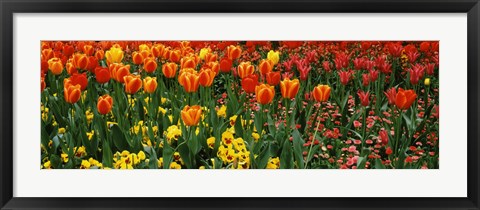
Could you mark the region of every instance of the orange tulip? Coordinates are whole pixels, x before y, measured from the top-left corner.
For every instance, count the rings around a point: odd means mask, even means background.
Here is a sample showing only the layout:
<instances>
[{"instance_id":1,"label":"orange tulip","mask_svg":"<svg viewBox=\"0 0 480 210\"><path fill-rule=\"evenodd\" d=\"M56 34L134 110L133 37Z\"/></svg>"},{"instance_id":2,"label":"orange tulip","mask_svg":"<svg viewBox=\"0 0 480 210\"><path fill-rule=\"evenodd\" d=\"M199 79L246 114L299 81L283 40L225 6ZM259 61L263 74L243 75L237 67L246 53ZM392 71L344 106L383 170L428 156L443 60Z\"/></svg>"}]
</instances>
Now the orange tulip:
<instances>
[{"instance_id":1,"label":"orange tulip","mask_svg":"<svg viewBox=\"0 0 480 210\"><path fill-rule=\"evenodd\" d=\"M181 66L182 70L184 68L194 68L198 65L197 64L195 60L195 58L189 57L185 57L181 59L180 64L181 62Z\"/></svg>"},{"instance_id":2,"label":"orange tulip","mask_svg":"<svg viewBox=\"0 0 480 210\"><path fill-rule=\"evenodd\" d=\"M67 103L73 104L77 102L80 98L81 94L81 87L79 84L75 85L73 85L71 80L66 78L65 80L64 78L64 98Z\"/></svg>"},{"instance_id":3,"label":"orange tulip","mask_svg":"<svg viewBox=\"0 0 480 210\"><path fill-rule=\"evenodd\" d=\"M43 92L46 87L45 79L43 75L41 78L41 92Z\"/></svg>"},{"instance_id":4,"label":"orange tulip","mask_svg":"<svg viewBox=\"0 0 480 210\"><path fill-rule=\"evenodd\" d=\"M212 84L214 80L216 73L210 69L202 69L199 74L199 83L204 87L210 87Z\"/></svg>"},{"instance_id":5,"label":"orange tulip","mask_svg":"<svg viewBox=\"0 0 480 210\"><path fill-rule=\"evenodd\" d=\"M124 77L130 74L130 65L124 65L120 63L114 63L109 65L109 69L111 74L111 78L112 78L118 82L123 83L124 83Z\"/></svg>"},{"instance_id":6,"label":"orange tulip","mask_svg":"<svg viewBox=\"0 0 480 210\"><path fill-rule=\"evenodd\" d=\"M144 63L144 67L143 65L144 70L148 73L154 73L157 68L157 61L156 63L155 58L151 57L147 57L146 59L145 57Z\"/></svg>"},{"instance_id":7,"label":"orange tulip","mask_svg":"<svg viewBox=\"0 0 480 210\"><path fill-rule=\"evenodd\" d=\"M242 79L249 75L253 74L255 70L254 66L249 62L242 62L238 65L237 70L237 72L240 78L242 78Z\"/></svg>"},{"instance_id":8,"label":"orange tulip","mask_svg":"<svg viewBox=\"0 0 480 210\"><path fill-rule=\"evenodd\" d=\"M286 78L286 79L280 82L281 92L282 96L287 99L291 99L295 98L295 97L298 92L300 85L299 80L297 79L291 80L288 78Z\"/></svg>"},{"instance_id":9,"label":"orange tulip","mask_svg":"<svg viewBox=\"0 0 480 210\"><path fill-rule=\"evenodd\" d=\"M395 103L398 108L404 110L408 109L412 105L415 100L417 96L414 90L405 90L401 88L400 87L397 93Z\"/></svg>"},{"instance_id":10,"label":"orange tulip","mask_svg":"<svg viewBox=\"0 0 480 210\"><path fill-rule=\"evenodd\" d=\"M267 84L262 84L255 87L255 91L257 102L264 105L267 104L271 103L274 97L275 93L275 91L274 86L271 86Z\"/></svg>"},{"instance_id":11,"label":"orange tulip","mask_svg":"<svg viewBox=\"0 0 480 210\"><path fill-rule=\"evenodd\" d=\"M227 58L222 58L220 61L220 70L225 73L229 73L231 71L232 65L232 60L231 60Z\"/></svg>"},{"instance_id":12,"label":"orange tulip","mask_svg":"<svg viewBox=\"0 0 480 210\"><path fill-rule=\"evenodd\" d=\"M102 96L101 95L98 99L97 104L97 111L102 115L104 115L110 112L112 108L113 104L113 100L111 96L107 94Z\"/></svg>"},{"instance_id":13,"label":"orange tulip","mask_svg":"<svg viewBox=\"0 0 480 210\"><path fill-rule=\"evenodd\" d=\"M154 44L156 45L152 46L151 51L153 56L158 58L158 57L162 56L164 52L165 46L161 44Z\"/></svg>"},{"instance_id":14,"label":"orange tulip","mask_svg":"<svg viewBox=\"0 0 480 210\"><path fill-rule=\"evenodd\" d=\"M317 102L323 102L328 100L330 96L331 89L330 86L326 85L319 85L315 87L312 93L312 94L314 98Z\"/></svg>"},{"instance_id":15,"label":"orange tulip","mask_svg":"<svg viewBox=\"0 0 480 210\"><path fill-rule=\"evenodd\" d=\"M271 60L267 60L263 59L264 60L261 60L259 64L259 68L260 72L264 75L267 74L267 73L272 71L273 67L273 62Z\"/></svg>"},{"instance_id":16,"label":"orange tulip","mask_svg":"<svg viewBox=\"0 0 480 210\"><path fill-rule=\"evenodd\" d=\"M94 49L92 45L84 45L83 48L84 55L85 54L89 56L93 55L94 51Z\"/></svg>"},{"instance_id":17,"label":"orange tulip","mask_svg":"<svg viewBox=\"0 0 480 210\"><path fill-rule=\"evenodd\" d=\"M241 56L242 50L240 46L235 46L231 45L227 47L227 56L230 60L234 60L239 58Z\"/></svg>"},{"instance_id":18,"label":"orange tulip","mask_svg":"<svg viewBox=\"0 0 480 210\"><path fill-rule=\"evenodd\" d=\"M97 50L95 53L95 58L96 56L97 60L101 60L104 59L105 54L103 50Z\"/></svg>"},{"instance_id":19,"label":"orange tulip","mask_svg":"<svg viewBox=\"0 0 480 210\"><path fill-rule=\"evenodd\" d=\"M75 67L71 61L70 59L69 62L68 60L65 66L68 74L71 75L75 73L78 73L78 69Z\"/></svg>"},{"instance_id":20,"label":"orange tulip","mask_svg":"<svg viewBox=\"0 0 480 210\"><path fill-rule=\"evenodd\" d=\"M131 75L124 76L125 88L125 92L129 94L135 94L142 86L142 82L140 78L140 75L135 75L129 74Z\"/></svg>"},{"instance_id":21,"label":"orange tulip","mask_svg":"<svg viewBox=\"0 0 480 210\"><path fill-rule=\"evenodd\" d=\"M266 74L266 79L268 84L274 86L279 84L280 83L280 79L281 77L280 72L270 72Z\"/></svg>"},{"instance_id":22,"label":"orange tulip","mask_svg":"<svg viewBox=\"0 0 480 210\"><path fill-rule=\"evenodd\" d=\"M186 126L194 126L198 125L199 121L200 121L202 113L201 107L198 105L192 106L186 105L182 111L181 112L181 116L182 120Z\"/></svg>"},{"instance_id":23,"label":"orange tulip","mask_svg":"<svg viewBox=\"0 0 480 210\"><path fill-rule=\"evenodd\" d=\"M72 60L75 67L75 68L80 69L86 69L88 65L88 57L84 54L77 53L73 55L73 59Z\"/></svg>"},{"instance_id":24,"label":"orange tulip","mask_svg":"<svg viewBox=\"0 0 480 210\"><path fill-rule=\"evenodd\" d=\"M154 93L156 89L158 84L157 83L156 77L154 77L152 78L147 76L143 79L143 83L144 91L148 93Z\"/></svg>"},{"instance_id":25,"label":"orange tulip","mask_svg":"<svg viewBox=\"0 0 480 210\"><path fill-rule=\"evenodd\" d=\"M204 58L204 59L206 63L210 62L214 62L217 61L218 57L217 54L215 54L210 52L206 54Z\"/></svg>"},{"instance_id":26,"label":"orange tulip","mask_svg":"<svg viewBox=\"0 0 480 210\"><path fill-rule=\"evenodd\" d=\"M175 63L179 62L181 54L181 51L177 49L175 50L170 50L169 57L168 59L172 62L176 62Z\"/></svg>"},{"instance_id":27,"label":"orange tulip","mask_svg":"<svg viewBox=\"0 0 480 210\"><path fill-rule=\"evenodd\" d=\"M43 61L47 61L54 57L54 53L52 49L48 48L49 49L43 49L41 53L41 57Z\"/></svg>"},{"instance_id":28,"label":"orange tulip","mask_svg":"<svg viewBox=\"0 0 480 210\"><path fill-rule=\"evenodd\" d=\"M106 51L105 55L107 62L107 64L117 63L121 63L123 59L124 55L124 53L121 46L117 44L115 44L107 51Z\"/></svg>"},{"instance_id":29,"label":"orange tulip","mask_svg":"<svg viewBox=\"0 0 480 210\"><path fill-rule=\"evenodd\" d=\"M214 61L216 62L209 62L205 64L205 66L213 71L217 74L219 73L220 67L220 63L219 65L218 61Z\"/></svg>"},{"instance_id":30,"label":"orange tulip","mask_svg":"<svg viewBox=\"0 0 480 210\"><path fill-rule=\"evenodd\" d=\"M179 75L178 79L181 86L182 85L184 87L185 91L189 93L197 91L199 86L199 75L192 69L182 69L182 70Z\"/></svg>"},{"instance_id":31,"label":"orange tulip","mask_svg":"<svg viewBox=\"0 0 480 210\"><path fill-rule=\"evenodd\" d=\"M144 58L142 54L138 52L133 52L132 55L132 62L137 65L139 65L143 63Z\"/></svg>"},{"instance_id":32,"label":"orange tulip","mask_svg":"<svg viewBox=\"0 0 480 210\"><path fill-rule=\"evenodd\" d=\"M63 66L62 61L58 58L52 58L48 60L48 67L53 74L55 75L59 75L61 74L63 70Z\"/></svg>"},{"instance_id":33,"label":"orange tulip","mask_svg":"<svg viewBox=\"0 0 480 210\"><path fill-rule=\"evenodd\" d=\"M165 63L162 67L162 71L165 77L170 78L174 78L176 74L177 68L177 64L175 63L169 62L171 63Z\"/></svg>"}]
</instances>

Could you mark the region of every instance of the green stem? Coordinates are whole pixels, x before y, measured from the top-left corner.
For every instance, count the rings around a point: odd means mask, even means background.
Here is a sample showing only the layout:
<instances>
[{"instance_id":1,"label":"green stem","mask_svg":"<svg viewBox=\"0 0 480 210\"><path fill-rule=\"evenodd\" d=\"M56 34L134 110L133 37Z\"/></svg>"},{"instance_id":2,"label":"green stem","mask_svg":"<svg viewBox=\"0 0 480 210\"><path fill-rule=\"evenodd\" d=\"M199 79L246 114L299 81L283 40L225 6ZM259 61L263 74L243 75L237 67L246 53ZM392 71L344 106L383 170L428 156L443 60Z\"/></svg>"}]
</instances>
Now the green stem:
<instances>
[{"instance_id":1,"label":"green stem","mask_svg":"<svg viewBox=\"0 0 480 210\"><path fill-rule=\"evenodd\" d=\"M321 119L320 119L317 124L312 140L310 146L309 150L307 154L307 158L305 164L304 169L306 169L308 165L310 155L312 151L313 146L315 141L318 130L321 123ZM322 109L320 104L319 110L320 114L320 118L321 118L321 115Z\"/></svg>"}]
</instances>

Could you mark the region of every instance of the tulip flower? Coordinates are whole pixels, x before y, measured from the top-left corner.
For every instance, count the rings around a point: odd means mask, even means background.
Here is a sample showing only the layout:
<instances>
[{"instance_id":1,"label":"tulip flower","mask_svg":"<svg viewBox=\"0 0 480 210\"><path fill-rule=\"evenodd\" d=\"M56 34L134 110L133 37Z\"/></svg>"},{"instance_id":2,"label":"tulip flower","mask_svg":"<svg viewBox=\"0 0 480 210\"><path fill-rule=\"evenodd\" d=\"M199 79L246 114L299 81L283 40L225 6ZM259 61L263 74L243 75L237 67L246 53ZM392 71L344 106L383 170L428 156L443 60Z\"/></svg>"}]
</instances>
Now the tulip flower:
<instances>
[{"instance_id":1,"label":"tulip flower","mask_svg":"<svg viewBox=\"0 0 480 210\"><path fill-rule=\"evenodd\" d=\"M430 78L426 78L424 81L424 85L427 86L431 85L430 84Z\"/></svg>"},{"instance_id":2,"label":"tulip flower","mask_svg":"<svg viewBox=\"0 0 480 210\"><path fill-rule=\"evenodd\" d=\"M271 103L275 95L275 91L274 86L271 86L267 84L262 84L255 87L255 91L257 102L263 105L265 105Z\"/></svg>"},{"instance_id":3,"label":"tulip flower","mask_svg":"<svg viewBox=\"0 0 480 210\"><path fill-rule=\"evenodd\" d=\"M426 73L429 75L434 75L434 71L435 65L434 63L429 63L425 65Z\"/></svg>"},{"instance_id":4,"label":"tulip flower","mask_svg":"<svg viewBox=\"0 0 480 210\"><path fill-rule=\"evenodd\" d=\"M386 44L386 45L388 49L390 54L394 57L400 57L402 53L403 49L403 47L401 43L395 42L396 43L391 42L393 43Z\"/></svg>"},{"instance_id":5,"label":"tulip flower","mask_svg":"<svg viewBox=\"0 0 480 210\"><path fill-rule=\"evenodd\" d=\"M102 67L99 67L95 68L95 77L97 82L102 84L108 82L110 79L110 74L109 69Z\"/></svg>"},{"instance_id":6,"label":"tulip flower","mask_svg":"<svg viewBox=\"0 0 480 210\"><path fill-rule=\"evenodd\" d=\"M417 65L413 65L411 69L408 69L408 71L410 74L410 83L414 85L418 84L419 80L424 76L425 68L425 67L419 64L415 64Z\"/></svg>"},{"instance_id":7,"label":"tulip flower","mask_svg":"<svg viewBox=\"0 0 480 210\"><path fill-rule=\"evenodd\" d=\"M81 74L76 73L72 75L71 76L70 78L73 85L77 85L77 84L81 86L81 89L82 91L86 89L88 84L88 81L86 73L83 73Z\"/></svg>"},{"instance_id":8,"label":"tulip flower","mask_svg":"<svg viewBox=\"0 0 480 210\"><path fill-rule=\"evenodd\" d=\"M323 69L327 72L330 72L331 70L331 65L329 61L323 61L322 64Z\"/></svg>"},{"instance_id":9,"label":"tulip flower","mask_svg":"<svg viewBox=\"0 0 480 210\"><path fill-rule=\"evenodd\" d=\"M399 109L404 110L408 109L412 105L415 100L417 96L414 90L405 90L401 88L399 88L398 92L396 95L395 104Z\"/></svg>"},{"instance_id":10,"label":"tulip flower","mask_svg":"<svg viewBox=\"0 0 480 210\"><path fill-rule=\"evenodd\" d=\"M41 80L41 92L43 92L46 86L45 79L42 75Z\"/></svg>"},{"instance_id":11,"label":"tulip flower","mask_svg":"<svg viewBox=\"0 0 480 210\"><path fill-rule=\"evenodd\" d=\"M397 90L393 87L389 89L385 92L384 93L386 96L388 100L388 102L390 105L394 105L396 100L397 92Z\"/></svg>"},{"instance_id":12,"label":"tulip flower","mask_svg":"<svg viewBox=\"0 0 480 210\"><path fill-rule=\"evenodd\" d=\"M42 60L44 61L48 61L52 58L54 58L54 53L52 49L44 49L43 51L42 49L41 56Z\"/></svg>"},{"instance_id":13,"label":"tulip flower","mask_svg":"<svg viewBox=\"0 0 480 210\"><path fill-rule=\"evenodd\" d=\"M212 84L214 80L216 73L210 69L206 68L208 69L202 69L199 74L199 82L201 86L206 87L210 87Z\"/></svg>"},{"instance_id":14,"label":"tulip flower","mask_svg":"<svg viewBox=\"0 0 480 210\"><path fill-rule=\"evenodd\" d=\"M165 51L165 46L161 44L154 44L156 45L152 46L151 51L153 56L157 58L163 55L164 49Z\"/></svg>"},{"instance_id":15,"label":"tulip flower","mask_svg":"<svg viewBox=\"0 0 480 210\"><path fill-rule=\"evenodd\" d=\"M220 71L225 72L223 73L227 73L231 71L232 67L233 63L232 65L232 60L231 60L227 58L222 58L220 62Z\"/></svg>"},{"instance_id":16,"label":"tulip flower","mask_svg":"<svg viewBox=\"0 0 480 210\"><path fill-rule=\"evenodd\" d=\"M73 56L72 62L75 67L75 68L80 69L87 69L88 63L88 58L85 54L81 54L77 53Z\"/></svg>"},{"instance_id":17,"label":"tulip flower","mask_svg":"<svg viewBox=\"0 0 480 210\"><path fill-rule=\"evenodd\" d=\"M379 71L373 70L371 70L369 71L370 75L370 80L371 82L375 82L378 78L379 74Z\"/></svg>"},{"instance_id":18,"label":"tulip flower","mask_svg":"<svg viewBox=\"0 0 480 210\"><path fill-rule=\"evenodd\" d=\"M361 105L366 107L367 106L369 105L370 101L370 94L367 90L367 92L365 92L361 90L357 93L361 102Z\"/></svg>"},{"instance_id":19,"label":"tulip flower","mask_svg":"<svg viewBox=\"0 0 480 210\"><path fill-rule=\"evenodd\" d=\"M115 63L121 63L123 59L124 55L124 52L123 52L121 47L117 44L113 45L108 51L106 51L105 55L107 62L108 65Z\"/></svg>"},{"instance_id":20,"label":"tulip flower","mask_svg":"<svg viewBox=\"0 0 480 210\"><path fill-rule=\"evenodd\" d=\"M273 67L273 62L271 60L267 60L263 59L264 60L261 60L259 64L259 68L260 72L264 75L271 71L272 71Z\"/></svg>"},{"instance_id":21,"label":"tulip flower","mask_svg":"<svg viewBox=\"0 0 480 210\"><path fill-rule=\"evenodd\" d=\"M255 67L249 62L242 62L238 65L237 70L237 72L240 78L242 78L242 79L249 75L254 73L255 69Z\"/></svg>"},{"instance_id":22,"label":"tulip flower","mask_svg":"<svg viewBox=\"0 0 480 210\"><path fill-rule=\"evenodd\" d=\"M125 90L126 93L131 94L135 94L142 86L142 80L140 79L140 75L135 75L129 74L131 75L124 76Z\"/></svg>"},{"instance_id":23,"label":"tulip flower","mask_svg":"<svg viewBox=\"0 0 480 210\"><path fill-rule=\"evenodd\" d=\"M208 68L215 72L217 76L218 74L220 69L220 65L219 65L218 61L214 61L216 62L209 62L205 64L204 63L204 67Z\"/></svg>"},{"instance_id":24,"label":"tulip flower","mask_svg":"<svg viewBox=\"0 0 480 210\"><path fill-rule=\"evenodd\" d=\"M124 65L120 63L114 63L109 65L109 69L111 74L111 78L112 78L118 82L123 83L124 83L124 77L130 74L130 65Z\"/></svg>"},{"instance_id":25,"label":"tulip flower","mask_svg":"<svg viewBox=\"0 0 480 210\"><path fill-rule=\"evenodd\" d=\"M71 81L71 80L66 78L65 80L64 78L64 98L67 103L73 104L77 102L80 98L81 94L81 86L77 84L78 85L73 85Z\"/></svg>"},{"instance_id":26,"label":"tulip flower","mask_svg":"<svg viewBox=\"0 0 480 210\"><path fill-rule=\"evenodd\" d=\"M235 46L231 45L227 47L227 56L230 60L234 60L239 58L241 56L242 50L240 46Z\"/></svg>"},{"instance_id":27,"label":"tulip flower","mask_svg":"<svg viewBox=\"0 0 480 210\"><path fill-rule=\"evenodd\" d=\"M364 86L368 86L370 82L370 75L368 74L362 74L362 85Z\"/></svg>"},{"instance_id":28,"label":"tulip flower","mask_svg":"<svg viewBox=\"0 0 480 210\"><path fill-rule=\"evenodd\" d=\"M95 58L96 56L97 60L103 60L105 55L105 54L103 50L97 50L95 53Z\"/></svg>"},{"instance_id":29,"label":"tulip flower","mask_svg":"<svg viewBox=\"0 0 480 210\"><path fill-rule=\"evenodd\" d=\"M251 74L242 79L241 83L243 90L247 93L254 93L257 85L258 83L258 76L255 74Z\"/></svg>"},{"instance_id":30,"label":"tulip flower","mask_svg":"<svg viewBox=\"0 0 480 210\"><path fill-rule=\"evenodd\" d=\"M181 55L181 51L177 49L173 50L170 50L169 57L168 59L172 62L176 63L180 61Z\"/></svg>"},{"instance_id":31,"label":"tulip flower","mask_svg":"<svg viewBox=\"0 0 480 210\"><path fill-rule=\"evenodd\" d=\"M275 65L279 62L280 58L280 53L277 51L270 50L267 55L267 59L273 62L273 65Z\"/></svg>"},{"instance_id":32,"label":"tulip flower","mask_svg":"<svg viewBox=\"0 0 480 210\"><path fill-rule=\"evenodd\" d=\"M113 106L113 100L111 96L107 94L102 96L101 95L98 99L97 104L97 110L99 114L104 115L105 115L111 111Z\"/></svg>"},{"instance_id":33,"label":"tulip flower","mask_svg":"<svg viewBox=\"0 0 480 210\"><path fill-rule=\"evenodd\" d=\"M300 79L303 81L307 80L309 72L310 72L311 68L311 66L307 64L303 64L301 65L297 65L297 68L300 73Z\"/></svg>"},{"instance_id":34,"label":"tulip flower","mask_svg":"<svg viewBox=\"0 0 480 210\"><path fill-rule=\"evenodd\" d=\"M157 68L157 61L156 63L155 58L151 57L148 57L144 59L144 63L143 67L144 69L147 73L151 73L155 72L155 71Z\"/></svg>"},{"instance_id":35,"label":"tulip flower","mask_svg":"<svg viewBox=\"0 0 480 210\"><path fill-rule=\"evenodd\" d=\"M58 58L52 58L48 60L48 67L52 73L52 74L56 75L60 75L61 74L63 70L63 66L62 61Z\"/></svg>"},{"instance_id":36,"label":"tulip flower","mask_svg":"<svg viewBox=\"0 0 480 210\"><path fill-rule=\"evenodd\" d=\"M338 71L339 77L340 77L340 81L343 85L347 85L351 78L351 73L348 71Z\"/></svg>"},{"instance_id":37,"label":"tulip flower","mask_svg":"<svg viewBox=\"0 0 480 210\"><path fill-rule=\"evenodd\" d=\"M168 78L173 78L175 77L178 65L176 63L171 62L163 64L162 69L162 71L165 77Z\"/></svg>"},{"instance_id":38,"label":"tulip flower","mask_svg":"<svg viewBox=\"0 0 480 210\"><path fill-rule=\"evenodd\" d=\"M132 55L132 62L137 65L139 65L143 63L144 58L142 54L138 52L133 52Z\"/></svg>"},{"instance_id":39,"label":"tulip flower","mask_svg":"<svg viewBox=\"0 0 480 210\"><path fill-rule=\"evenodd\" d=\"M207 53L204 58L204 59L206 63L210 62L214 62L217 61L218 57L217 54L211 53L212 52L208 53Z\"/></svg>"},{"instance_id":40,"label":"tulip flower","mask_svg":"<svg viewBox=\"0 0 480 210\"><path fill-rule=\"evenodd\" d=\"M88 56L92 56L94 52L94 49L92 45L84 45L83 48L84 55L85 54Z\"/></svg>"},{"instance_id":41,"label":"tulip flower","mask_svg":"<svg viewBox=\"0 0 480 210\"><path fill-rule=\"evenodd\" d=\"M98 66L98 61L96 57L92 56L88 57L88 63L86 69L87 70L93 73L94 69Z\"/></svg>"},{"instance_id":42,"label":"tulip flower","mask_svg":"<svg viewBox=\"0 0 480 210\"><path fill-rule=\"evenodd\" d=\"M181 68L180 66L181 69L186 68L193 68L195 69L197 65L197 61L196 63L195 58L189 57L185 57L180 60L181 66L180 64Z\"/></svg>"},{"instance_id":43,"label":"tulip flower","mask_svg":"<svg viewBox=\"0 0 480 210\"><path fill-rule=\"evenodd\" d=\"M204 60L206 55L207 54L211 52L211 49L209 48L202 48L199 53L199 55L200 59Z\"/></svg>"},{"instance_id":44,"label":"tulip flower","mask_svg":"<svg viewBox=\"0 0 480 210\"><path fill-rule=\"evenodd\" d=\"M270 72L266 74L266 79L268 84L274 86L278 85L280 83L280 79L281 75L280 72Z\"/></svg>"},{"instance_id":45,"label":"tulip flower","mask_svg":"<svg viewBox=\"0 0 480 210\"><path fill-rule=\"evenodd\" d=\"M181 116L183 123L187 126L197 126L201 118L202 112L201 106L197 105L192 106L186 105L181 112Z\"/></svg>"},{"instance_id":46,"label":"tulip flower","mask_svg":"<svg viewBox=\"0 0 480 210\"><path fill-rule=\"evenodd\" d=\"M150 77L148 76L143 79L143 88L146 93L154 93L157 87L157 81L156 77Z\"/></svg>"},{"instance_id":47,"label":"tulip flower","mask_svg":"<svg viewBox=\"0 0 480 210\"><path fill-rule=\"evenodd\" d=\"M388 134L386 130L382 130L380 131L379 132L379 137L381 141L381 142L383 145L387 145L389 140L389 138Z\"/></svg>"},{"instance_id":48,"label":"tulip flower","mask_svg":"<svg viewBox=\"0 0 480 210\"><path fill-rule=\"evenodd\" d=\"M199 81L200 79L198 73L196 73L192 68L191 70L193 71L186 71L182 70L182 71L179 75L178 80L181 86L182 85L183 86L185 91L188 93L196 92L198 89L199 85Z\"/></svg>"},{"instance_id":49,"label":"tulip flower","mask_svg":"<svg viewBox=\"0 0 480 210\"><path fill-rule=\"evenodd\" d=\"M66 63L65 67L67 71L68 74L71 75L75 73L78 73L78 69L74 66L72 62L70 62L70 60Z\"/></svg>"},{"instance_id":50,"label":"tulip flower","mask_svg":"<svg viewBox=\"0 0 480 210\"><path fill-rule=\"evenodd\" d=\"M283 98L290 99L296 98L295 97L298 92L300 86L299 81L298 79L291 80L287 78L287 79L284 80L280 82L281 93Z\"/></svg>"},{"instance_id":51,"label":"tulip flower","mask_svg":"<svg viewBox=\"0 0 480 210\"><path fill-rule=\"evenodd\" d=\"M330 86L326 85L317 85L312 92L313 98L318 102L324 102L329 100L331 90Z\"/></svg>"}]
</instances>

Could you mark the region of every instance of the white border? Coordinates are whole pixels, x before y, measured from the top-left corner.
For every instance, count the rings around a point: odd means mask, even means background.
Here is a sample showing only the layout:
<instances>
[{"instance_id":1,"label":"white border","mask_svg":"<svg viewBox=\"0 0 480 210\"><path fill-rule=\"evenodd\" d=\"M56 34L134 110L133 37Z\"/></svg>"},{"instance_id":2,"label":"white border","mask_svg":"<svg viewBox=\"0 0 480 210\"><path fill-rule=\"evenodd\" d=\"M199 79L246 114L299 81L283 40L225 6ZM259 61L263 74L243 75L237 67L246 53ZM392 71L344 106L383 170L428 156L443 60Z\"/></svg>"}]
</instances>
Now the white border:
<instances>
[{"instance_id":1,"label":"white border","mask_svg":"<svg viewBox=\"0 0 480 210\"><path fill-rule=\"evenodd\" d=\"M14 14L14 187L14 197L80 197L84 196L95 197L187 197L191 196L210 197L253 197L260 196L287 197L345 197L368 196L389 197L393 196L408 197L466 197L467 181L466 165L467 161L467 20L466 14L21 14ZM244 171L218 170L137 170L131 171L109 170L40 170L39 141L40 137L39 92L39 64L40 40L114 40L330 40L440 40L441 120L441 158L439 170L264 170Z\"/></svg>"}]
</instances>

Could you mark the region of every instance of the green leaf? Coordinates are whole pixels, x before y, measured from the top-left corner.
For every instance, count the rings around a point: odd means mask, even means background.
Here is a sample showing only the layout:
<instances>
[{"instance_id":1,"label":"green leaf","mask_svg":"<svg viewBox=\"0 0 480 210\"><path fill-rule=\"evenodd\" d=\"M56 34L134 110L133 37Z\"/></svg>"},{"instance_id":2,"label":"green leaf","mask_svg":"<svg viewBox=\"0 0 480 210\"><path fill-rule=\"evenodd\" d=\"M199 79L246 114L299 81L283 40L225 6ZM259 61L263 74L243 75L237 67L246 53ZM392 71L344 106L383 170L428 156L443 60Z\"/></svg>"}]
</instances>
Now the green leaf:
<instances>
[{"instance_id":1,"label":"green leaf","mask_svg":"<svg viewBox=\"0 0 480 210\"><path fill-rule=\"evenodd\" d=\"M375 168L378 169L386 169L385 165L382 164L381 160L377 158L376 160L375 158Z\"/></svg>"},{"instance_id":2,"label":"green leaf","mask_svg":"<svg viewBox=\"0 0 480 210\"><path fill-rule=\"evenodd\" d=\"M149 147L150 153L149 163L148 164L150 169L157 169L158 167L157 155L154 149L152 148L154 147Z\"/></svg>"},{"instance_id":3,"label":"green leaf","mask_svg":"<svg viewBox=\"0 0 480 210\"><path fill-rule=\"evenodd\" d=\"M240 137L244 136L243 135L243 130L244 130L242 126L242 118L241 116L243 115L238 115L236 120L235 121L234 127L235 131L235 136Z\"/></svg>"},{"instance_id":4,"label":"green leaf","mask_svg":"<svg viewBox=\"0 0 480 210\"><path fill-rule=\"evenodd\" d=\"M298 130L294 130L292 134L293 138L293 148L295 159L299 168L303 169L304 167L303 148L304 141L303 140Z\"/></svg>"},{"instance_id":5,"label":"green leaf","mask_svg":"<svg viewBox=\"0 0 480 210\"><path fill-rule=\"evenodd\" d=\"M126 140L125 136L122 131L117 125L113 125L111 128L112 138L113 138L113 142L118 151L131 150L129 149L130 143Z\"/></svg>"},{"instance_id":6,"label":"green leaf","mask_svg":"<svg viewBox=\"0 0 480 210\"><path fill-rule=\"evenodd\" d=\"M168 169L170 168L170 164L172 160L174 152L173 148L169 145L166 139L164 139L163 142L163 167L164 169Z\"/></svg>"},{"instance_id":7,"label":"green leaf","mask_svg":"<svg viewBox=\"0 0 480 210\"><path fill-rule=\"evenodd\" d=\"M357 161L357 169L365 169L365 167L367 159L366 157L359 157Z\"/></svg>"},{"instance_id":8,"label":"green leaf","mask_svg":"<svg viewBox=\"0 0 480 210\"><path fill-rule=\"evenodd\" d=\"M257 157L255 160L258 169L265 169L270 157L270 144L267 144Z\"/></svg>"},{"instance_id":9,"label":"green leaf","mask_svg":"<svg viewBox=\"0 0 480 210\"><path fill-rule=\"evenodd\" d=\"M192 161L190 160L192 159L189 147L188 148L187 144L182 144L178 146L177 149L181 157L185 164L185 165L188 169L192 169L193 165Z\"/></svg>"},{"instance_id":10,"label":"green leaf","mask_svg":"<svg viewBox=\"0 0 480 210\"><path fill-rule=\"evenodd\" d=\"M283 146L280 161L280 168L283 169L292 169L293 167L293 160L292 147L289 140L285 140Z\"/></svg>"},{"instance_id":11,"label":"green leaf","mask_svg":"<svg viewBox=\"0 0 480 210\"><path fill-rule=\"evenodd\" d=\"M105 140L101 143L103 143L102 154L103 152L102 160L102 164L107 167L113 167L113 157L111 149L109 145L108 141Z\"/></svg>"}]
</instances>

